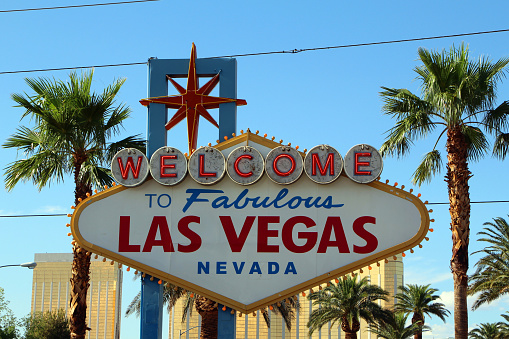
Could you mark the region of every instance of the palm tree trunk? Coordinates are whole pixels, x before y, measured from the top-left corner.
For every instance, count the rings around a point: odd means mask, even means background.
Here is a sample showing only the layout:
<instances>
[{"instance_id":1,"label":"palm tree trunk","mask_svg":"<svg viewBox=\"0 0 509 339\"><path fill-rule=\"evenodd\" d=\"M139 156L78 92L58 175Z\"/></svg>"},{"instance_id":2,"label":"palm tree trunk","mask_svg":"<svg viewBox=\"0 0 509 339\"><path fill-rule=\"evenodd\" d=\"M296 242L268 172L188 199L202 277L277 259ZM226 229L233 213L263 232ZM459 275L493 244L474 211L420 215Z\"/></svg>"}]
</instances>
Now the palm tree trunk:
<instances>
[{"instance_id":1,"label":"palm tree trunk","mask_svg":"<svg viewBox=\"0 0 509 339\"><path fill-rule=\"evenodd\" d=\"M85 339L87 329L86 320L87 298L87 293L89 285L90 254L77 245L73 246L73 256L71 284L71 295L69 303L69 317L70 323L71 339Z\"/></svg>"},{"instance_id":2,"label":"palm tree trunk","mask_svg":"<svg viewBox=\"0 0 509 339\"><path fill-rule=\"evenodd\" d=\"M195 301L195 308L199 313L201 317L201 330L200 339L217 339L218 323L218 309L215 302L207 298L199 296Z\"/></svg>"},{"instance_id":3,"label":"palm tree trunk","mask_svg":"<svg viewBox=\"0 0 509 339\"><path fill-rule=\"evenodd\" d=\"M345 339L357 339L357 333L360 329L360 323L355 317L352 321L352 325L350 327L350 322L348 321L348 317L344 316L342 318L341 325L341 329L345 334Z\"/></svg>"},{"instance_id":4,"label":"palm tree trunk","mask_svg":"<svg viewBox=\"0 0 509 339\"><path fill-rule=\"evenodd\" d=\"M422 328L424 324L424 317L418 313L416 312L414 312L412 319L412 324L418 324L418 329L415 330L414 335L414 339L422 339Z\"/></svg>"},{"instance_id":5,"label":"palm tree trunk","mask_svg":"<svg viewBox=\"0 0 509 339\"><path fill-rule=\"evenodd\" d=\"M70 324L71 339L85 339L86 331L91 329L87 328L86 320L87 298L87 293L89 285L89 278L91 254L76 244L73 247L73 253L72 274L70 283L71 287L68 315ZM86 193L91 193L91 187L88 185L83 185L79 180L79 172L83 161L77 161L74 171L75 189L75 205L79 203L79 198L83 199L87 198Z\"/></svg>"},{"instance_id":6,"label":"palm tree trunk","mask_svg":"<svg viewBox=\"0 0 509 339\"><path fill-rule=\"evenodd\" d=\"M446 178L448 188L450 207L452 239L453 243L451 263L451 268L454 280L454 312L455 334L455 339L468 339L467 283L469 230L470 204L468 180L471 176L468 166L467 159L467 144L459 126L448 129L447 136L447 150L448 166Z\"/></svg>"}]
</instances>

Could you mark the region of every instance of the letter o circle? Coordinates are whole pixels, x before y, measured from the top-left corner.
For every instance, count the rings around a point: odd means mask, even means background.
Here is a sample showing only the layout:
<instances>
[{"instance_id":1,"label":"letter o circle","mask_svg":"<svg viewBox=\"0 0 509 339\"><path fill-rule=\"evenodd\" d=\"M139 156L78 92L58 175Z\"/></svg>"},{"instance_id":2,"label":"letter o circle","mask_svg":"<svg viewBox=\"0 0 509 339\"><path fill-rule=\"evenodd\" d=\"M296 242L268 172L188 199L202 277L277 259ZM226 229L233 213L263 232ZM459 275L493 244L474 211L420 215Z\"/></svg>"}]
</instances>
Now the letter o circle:
<instances>
[{"instance_id":1,"label":"letter o circle","mask_svg":"<svg viewBox=\"0 0 509 339\"><path fill-rule=\"evenodd\" d=\"M270 151L267 156L265 162L265 169L268 176L271 180L278 184L290 184L298 180L303 171L303 160L301 154L293 148L289 146L279 146Z\"/></svg>"}]
</instances>

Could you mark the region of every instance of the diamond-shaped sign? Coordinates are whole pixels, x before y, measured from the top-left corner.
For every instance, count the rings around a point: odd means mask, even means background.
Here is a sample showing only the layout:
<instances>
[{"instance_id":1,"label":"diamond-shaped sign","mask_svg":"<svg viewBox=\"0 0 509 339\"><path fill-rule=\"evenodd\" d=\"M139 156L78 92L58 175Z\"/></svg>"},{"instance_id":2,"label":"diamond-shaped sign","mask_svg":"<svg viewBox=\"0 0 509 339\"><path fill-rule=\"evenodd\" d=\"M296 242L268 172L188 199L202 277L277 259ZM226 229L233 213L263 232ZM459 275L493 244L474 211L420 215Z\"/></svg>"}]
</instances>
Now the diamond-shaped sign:
<instances>
[{"instance_id":1,"label":"diamond-shaped sign","mask_svg":"<svg viewBox=\"0 0 509 339\"><path fill-rule=\"evenodd\" d=\"M120 185L106 190L85 200L77 207L72 219L72 232L79 244L86 249L217 301L244 313L250 312L352 271L400 253L419 244L429 229L429 216L426 207L418 198L407 192L377 181L367 184L356 183L343 174L338 179L326 184L316 183L304 175L291 184L283 185L276 183L265 174L256 183L245 186L225 175L221 181L213 185L201 185L188 175L178 185L166 186L150 179L139 186L130 188ZM215 146L227 159L229 154L240 146L254 147L265 159L271 150L281 145L253 134L247 133ZM248 173L249 167L242 167L240 175Z\"/></svg>"}]
</instances>

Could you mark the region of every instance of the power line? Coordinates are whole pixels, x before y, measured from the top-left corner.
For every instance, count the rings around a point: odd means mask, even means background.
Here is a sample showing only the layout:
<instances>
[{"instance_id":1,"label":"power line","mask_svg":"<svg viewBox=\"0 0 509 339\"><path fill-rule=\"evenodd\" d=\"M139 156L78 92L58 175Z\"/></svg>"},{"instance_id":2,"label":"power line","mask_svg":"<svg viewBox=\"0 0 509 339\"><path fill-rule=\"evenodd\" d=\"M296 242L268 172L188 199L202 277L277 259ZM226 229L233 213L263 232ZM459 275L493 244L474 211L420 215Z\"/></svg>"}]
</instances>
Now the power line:
<instances>
[{"instance_id":1,"label":"power line","mask_svg":"<svg viewBox=\"0 0 509 339\"><path fill-rule=\"evenodd\" d=\"M509 201L505 200L496 200L494 201L478 201L470 202L470 204L480 204L497 203L508 203ZM430 202L426 204L429 205L449 205L449 202Z\"/></svg>"},{"instance_id":2,"label":"power line","mask_svg":"<svg viewBox=\"0 0 509 339\"><path fill-rule=\"evenodd\" d=\"M406 39L394 40L375 42L362 43L343 45L320 47L301 49L296 49L284 51L277 51L256 53L240 54L227 56L209 57L212 58L241 57L246 56L262 55L273 54L290 53L294 54L302 52L323 50L345 48L358 47L378 45L399 43L406 42L411 42L418 41L439 39L457 37L467 36L496 33L507 32L509 31L509 29L503 29L501 30L497 30L477 32L455 34L426 37Z\"/></svg>"},{"instance_id":3,"label":"power line","mask_svg":"<svg viewBox=\"0 0 509 339\"><path fill-rule=\"evenodd\" d=\"M32 217L55 217L68 216L68 214L62 213L60 214L32 214L10 215L0 215L0 218L13 218ZM470 202L470 204L478 204L505 203L509 203L509 200L496 200L492 201L478 201ZM449 205L449 202L430 202L425 205Z\"/></svg>"},{"instance_id":4,"label":"power line","mask_svg":"<svg viewBox=\"0 0 509 339\"><path fill-rule=\"evenodd\" d=\"M135 62L137 63L133 63L111 64L102 65L86 66L66 67L58 68L36 69L31 70L9 71L4 72L0 72L0 75L5 74L25 73L38 72L55 71L66 70L70 70L86 68L91 68L112 67L125 66L136 65L147 64L147 62Z\"/></svg>"},{"instance_id":5,"label":"power line","mask_svg":"<svg viewBox=\"0 0 509 339\"><path fill-rule=\"evenodd\" d=\"M67 216L67 214L25 214L23 215L0 215L0 218L13 218L32 217L54 217L59 216L57 217L63 216Z\"/></svg>"},{"instance_id":6,"label":"power line","mask_svg":"<svg viewBox=\"0 0 509 339\"><path fill-rule=\"evenodd\" d=\"M343 45L321 47L287 50L239 54L219 56L209 57L203 59L226 58L256 56L276 54L295 54L303 52L324 50L346 48L370 46L379 45L410 42L449 38L498 33L509 32L509 29L503 29L497 30L475 32L445 35L407 39L393 40L374 42L362 43ZM51 71L70 70L86 68L115 67L147 64L147 62L131 62L133 63L110 64L102 65L82 66L54 68L38 69L26 70L8 71L0 72L0 75L7 74L27 73ZM154 1L160 1L158 0L141 0L137 1L133 1L131 2Z\"/></svg>"},{"instance_id":7,"label":"power line","mask_svg":"<svg viewBox=\"0 0 509 339\"><path fill-rule=\"evenodd\" d=\"M87 7L102 6L113 5L128 4L146 2L160 1L158 0L132 0L134 1L114 2L107 3L89 4L78 5L60 6L54 7L34 8L22 9L4 10L0 10L0 14L1 13L20 12L29 11L50 10L55 9L61 9L76 8Z\"/></svg>"}]
</instances>

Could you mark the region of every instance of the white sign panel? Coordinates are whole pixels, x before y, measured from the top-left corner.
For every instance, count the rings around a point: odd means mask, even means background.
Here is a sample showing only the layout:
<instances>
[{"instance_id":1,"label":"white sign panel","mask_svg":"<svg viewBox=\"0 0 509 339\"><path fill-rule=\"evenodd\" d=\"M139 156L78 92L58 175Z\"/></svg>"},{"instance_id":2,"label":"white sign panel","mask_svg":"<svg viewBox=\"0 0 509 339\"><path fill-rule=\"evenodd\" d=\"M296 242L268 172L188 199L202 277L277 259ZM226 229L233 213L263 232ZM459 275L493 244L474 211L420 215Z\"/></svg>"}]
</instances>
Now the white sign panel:
<instances>
[{"instance_id":1,"label":"white sign panel","mask_svg":"<svg viewBox=\"0 0 509 339\"><path fill-rule=\"evenodd\" d=\"M248 312L349 272L417 245L424 237L429 225L429 218L425 207L419 199L408 193L382 183L358 184L343 175L329 185L317 184L304 175L291 185L278 185L265 174L253 185L240 185L227 177L212 186L201 185L188 176L178 185L166 186L150 179L140 186L131 188L120 186L104 191L80 204L73 216L73 233L77 241L88 250L108 257L221 302L240 311ZM250 144L266 155L268 149Z\"/></svg>"}]
</instances>

